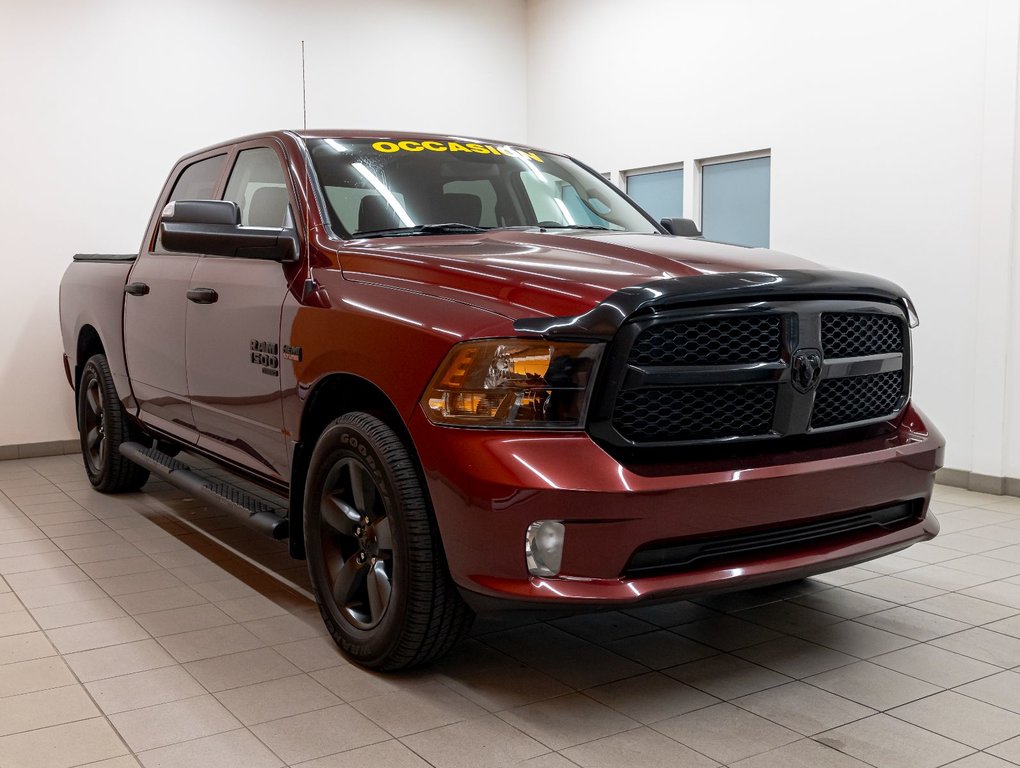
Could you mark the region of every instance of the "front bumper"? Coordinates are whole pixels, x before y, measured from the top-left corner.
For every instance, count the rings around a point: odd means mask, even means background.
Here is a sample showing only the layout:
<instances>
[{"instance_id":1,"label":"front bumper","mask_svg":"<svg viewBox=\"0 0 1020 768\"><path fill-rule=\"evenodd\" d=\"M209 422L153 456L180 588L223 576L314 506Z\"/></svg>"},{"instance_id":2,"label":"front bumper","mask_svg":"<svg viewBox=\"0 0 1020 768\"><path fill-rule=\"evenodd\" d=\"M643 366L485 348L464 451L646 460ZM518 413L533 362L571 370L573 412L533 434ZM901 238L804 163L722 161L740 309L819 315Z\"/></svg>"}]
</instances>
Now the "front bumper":
<instances>
[{"instance_id":1,"label":"front bumper","mask_svg":"<svg viewBox=\"0 0 1020 768\"><path fill-rule=\"evenodd\" d=\"M506 432L436 427L417 411L409 426L425 472L452 577L465 592L496 600L558 607L564 605L624 605L714 591L740 589L799 578L882 556L937 535L938 523L928 511L935 471L943 464L944 439L920 412L909 406L894 432L827 447L685 463L634 466L621 463L583 433ZM667 573L631 578L623 575L634 552L652 543L705 539L740 532L775 530L856 511L880 508L899 502L914 502L919 512L917 519L894 530L859 532L692 566ZM524 555L525 530L531 522L547 519L564 521L566 532L561 574L553 579L529 576Z\"/></svg>"}]
</instances>

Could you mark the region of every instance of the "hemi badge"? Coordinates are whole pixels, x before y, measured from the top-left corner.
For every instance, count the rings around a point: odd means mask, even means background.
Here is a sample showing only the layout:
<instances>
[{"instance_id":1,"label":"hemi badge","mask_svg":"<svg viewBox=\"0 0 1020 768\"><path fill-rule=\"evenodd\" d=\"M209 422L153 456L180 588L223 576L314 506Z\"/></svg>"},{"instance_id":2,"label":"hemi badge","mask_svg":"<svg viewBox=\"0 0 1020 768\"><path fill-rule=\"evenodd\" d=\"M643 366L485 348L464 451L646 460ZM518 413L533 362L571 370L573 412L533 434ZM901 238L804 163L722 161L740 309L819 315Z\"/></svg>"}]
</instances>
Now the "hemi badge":
<instances>
[{"instance_id":1,"label":"hemi badge","mask_svg":"<svg viewBox=\"0 0 1020 768\"><path fill-rule=\"evenodd\" d=\"M288 345L283 345L283 358L287 360L300 362L302 359L302 348Z\"/></svg>"}]
</instances>

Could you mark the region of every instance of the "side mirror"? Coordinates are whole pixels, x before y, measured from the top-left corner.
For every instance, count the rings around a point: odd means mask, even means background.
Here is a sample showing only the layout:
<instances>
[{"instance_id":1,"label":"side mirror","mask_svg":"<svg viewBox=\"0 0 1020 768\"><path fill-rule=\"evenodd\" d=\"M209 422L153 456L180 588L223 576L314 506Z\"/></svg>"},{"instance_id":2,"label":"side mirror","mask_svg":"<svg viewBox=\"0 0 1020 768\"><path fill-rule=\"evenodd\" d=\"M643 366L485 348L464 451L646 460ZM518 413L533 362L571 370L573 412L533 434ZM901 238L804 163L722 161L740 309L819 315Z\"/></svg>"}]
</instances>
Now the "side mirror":
<instances>
[{"instance_id":1,"label":"side mirror","mask_svg":"<svg viewBox=\"0 0 1020 768\"><path fill-rule=\"evenodd\" d=\"M219 200L180 200L168 204L161 213L160 226L160 241L168 251L290 262L297 259L300 251L297 235L293 228L243 227L240 223L240 210L235 202Z\"/></svg>"},{"instance_id":2,"label":"side mirror","mask_svg":"<svg viewBox=\"0 0 1020 768\"><path fill-rule=\"evenodd\" d=\"M664 229L672 235L686 237L701 237L702 235L696 224L692 219L684 218L662 218L660 223Z\"/></svg>"}]
</instances>

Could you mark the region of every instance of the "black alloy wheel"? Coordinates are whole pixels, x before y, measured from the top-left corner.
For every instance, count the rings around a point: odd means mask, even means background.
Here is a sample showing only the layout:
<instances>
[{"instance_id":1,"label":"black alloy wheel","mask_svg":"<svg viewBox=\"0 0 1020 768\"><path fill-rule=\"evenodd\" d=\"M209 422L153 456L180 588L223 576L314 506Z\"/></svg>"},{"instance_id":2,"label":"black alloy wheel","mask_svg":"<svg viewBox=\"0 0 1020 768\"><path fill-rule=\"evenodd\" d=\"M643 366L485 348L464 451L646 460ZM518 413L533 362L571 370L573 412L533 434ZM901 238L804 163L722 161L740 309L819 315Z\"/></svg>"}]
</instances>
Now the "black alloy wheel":
<instances>
[{"instance_id":1,"label":"black alloy wheel","mask_svg":"<svg viewBox=\"0 0 1020 768\"><path fill-rule=\"evenodd\" d=\"M149 477L149 472L128 460L119 451L120 444L130 440L144 440L130 420L119 399L105 355L96 353L85 363L79 380L77 410L82 456L88 480L96 490L107 493L134 491L142 487Z\"/></svg>"},{"instance_id":2,"label":"black alloy wheel","mask_svg":"<svg viewBox=\"0 0 1020 768\"><path fill-rule=\"evenodd\" d=\"M82 417L84 424L83 446L84 457L93 473L98 474L104 465L107 455L109 442L106 438L104 421L105 411L102 394L98 378L90 378L83 390L83 412Z\"/></svg>"},{"instance_id":3,"label":"black alloy wheel","mask_svg":"<svg viewBox=\"0 0 1020 768\"><path fill-rule=\"evenodd\" d=\"M403 440L382 419L364 412L351 412L331 422L320 435L310 460L304 495L304 536L310 576L324 623L337 644L354 662L378 670L395 670L423 664L445 653L468 631L473 615L450 578L436 522L417 466Z\"/></svg>"},{"instance_id":4,"label":"black alloy wheel","mask_svg":"<svg viewBox=\"0 0 1020 768\"><path fill-rule=\"evenodd\" d=\"M361 461L346 457L337 462L329 471L320 501L321 539L334 602L354 626L367 630L378 625L391 603L393 571L393 544L389 518L379 490L369 471Z\"/></svg>"}]
</instances>

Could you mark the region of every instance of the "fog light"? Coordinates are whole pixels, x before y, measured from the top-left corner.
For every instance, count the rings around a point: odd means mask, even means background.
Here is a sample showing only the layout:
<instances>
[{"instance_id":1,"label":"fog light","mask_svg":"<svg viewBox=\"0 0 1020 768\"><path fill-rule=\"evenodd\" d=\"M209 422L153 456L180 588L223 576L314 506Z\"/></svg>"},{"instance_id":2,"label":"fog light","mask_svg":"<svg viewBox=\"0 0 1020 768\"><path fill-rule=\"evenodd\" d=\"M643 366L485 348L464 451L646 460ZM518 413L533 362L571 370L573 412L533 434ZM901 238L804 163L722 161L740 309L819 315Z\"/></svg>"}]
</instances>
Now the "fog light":
<instances>
[{"instance_id":1,"label":"fog light","mask_svg":"<svg viewBox=\"0 0 1020 768\"><path fill-rule=\"evenodd\" d=\"M560 572L565 532L565 527L561 522L544 520L532 523L527 530L525 551L529 571L532 575L541 576L554 576Z\"/></svg>"}]
</instances>

